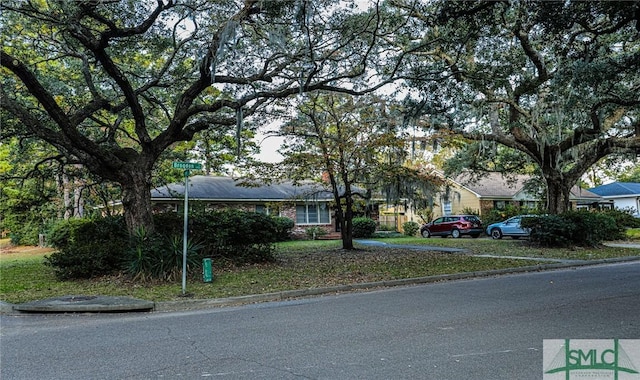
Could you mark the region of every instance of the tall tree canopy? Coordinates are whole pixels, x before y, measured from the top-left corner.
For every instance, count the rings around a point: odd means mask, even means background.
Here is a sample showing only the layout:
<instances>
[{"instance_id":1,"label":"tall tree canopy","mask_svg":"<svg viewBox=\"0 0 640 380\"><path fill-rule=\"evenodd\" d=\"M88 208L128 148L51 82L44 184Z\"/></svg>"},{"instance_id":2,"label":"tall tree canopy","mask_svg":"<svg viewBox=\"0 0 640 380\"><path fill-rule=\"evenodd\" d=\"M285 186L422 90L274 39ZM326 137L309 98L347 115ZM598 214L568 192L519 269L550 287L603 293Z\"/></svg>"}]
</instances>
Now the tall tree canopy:
<instances>
[{"instance_id":1,"label":"tall tree canopy","mask_svg":"<svg viewBox=\"0 0 640 380\"><path fill-rule=\"evenodd\" d=\"M418 44L421 39L432 41L435 35L441 39L438 47L421 50L407 67L422 98L417 107L429 119L431 127L451 130L479 143L477 157L492 150L497 143L523 153L535 164L547 183L547 209L552 213L561 212L569 207L569 190L591 166L607 155L631 153L635 157L640 151L640 2L545 2L483 2L475 1L453 2L409 3L397 0L392 2L422 26L409 29L411 43Z\"/></svg>"},{"instance_id":2,"label":"tall tree canopy","mask_svg":"<svg viewBox=\"0 0 640 380\"><path fill-rule=\"evenodd\" d=\"M380 86L394 74L404 53L385 46L385 36L396 31L381 18L377 5L362 11L352 2L327 0L321 1L197 0L97 1L39 1L7 0L2 2L3 45L0 54L2 109L3 140L13 136L38 138L52 145L72 164L81 164L91 173L120 185L126 221L131 230L141 226L153 228L150 203L151 173L161 156L179 142L192 140L197 134L209 129L230 129L240 135L244 118L267 117L260 112L274 100L309 91L325 90L359 94ZM387 77L371 76L371 67L383 63L388 65Z\"/></svg>"}]
</instances>

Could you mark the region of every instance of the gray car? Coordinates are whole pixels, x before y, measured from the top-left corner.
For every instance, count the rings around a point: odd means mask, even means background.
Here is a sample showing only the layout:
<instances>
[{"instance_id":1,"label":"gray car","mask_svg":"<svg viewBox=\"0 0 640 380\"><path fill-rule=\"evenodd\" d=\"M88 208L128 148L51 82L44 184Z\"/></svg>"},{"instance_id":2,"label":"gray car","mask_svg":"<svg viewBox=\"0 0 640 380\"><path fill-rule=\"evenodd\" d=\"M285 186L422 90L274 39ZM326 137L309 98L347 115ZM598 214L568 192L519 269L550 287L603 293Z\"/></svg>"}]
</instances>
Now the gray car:
<instances>
[{"instance_id":1,"label":"gray car","mask_svg":"<svg viewBox=\"0 0 640 380\"><path fill-rule=\"evenodd\" d=\"M528 237L530 233L530 229L526 229L522 228L520 223L523 218L536 216L534 215L518 215L501 222L495 223L488 225L486 229L486 233L494 239L500 239L504 236L509 236L515 239L522 237Z\"/></svg>"}]
</instances>

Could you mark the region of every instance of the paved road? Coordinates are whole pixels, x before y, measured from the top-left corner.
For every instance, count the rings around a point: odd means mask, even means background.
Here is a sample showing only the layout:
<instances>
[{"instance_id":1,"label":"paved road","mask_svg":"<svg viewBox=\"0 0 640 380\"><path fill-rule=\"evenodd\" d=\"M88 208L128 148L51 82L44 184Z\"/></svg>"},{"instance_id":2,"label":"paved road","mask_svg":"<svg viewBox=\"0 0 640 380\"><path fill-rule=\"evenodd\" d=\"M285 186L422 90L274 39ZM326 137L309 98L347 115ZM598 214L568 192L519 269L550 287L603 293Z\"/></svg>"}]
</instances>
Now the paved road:
<instances>
[{"instance_id":1,"label":"paved road","mask_svg":"<svg viewBox=\"0 0 640 380\"><path fill-rule=\"evenodd\" d=\"M640 338L640 262L450 282L374 291L191 312L134 314L20 315L0 317L0 378L5 379L289 379L482 379L529 380L542 378L542 339L583 338Z\"/></svg>"}]
</instances>

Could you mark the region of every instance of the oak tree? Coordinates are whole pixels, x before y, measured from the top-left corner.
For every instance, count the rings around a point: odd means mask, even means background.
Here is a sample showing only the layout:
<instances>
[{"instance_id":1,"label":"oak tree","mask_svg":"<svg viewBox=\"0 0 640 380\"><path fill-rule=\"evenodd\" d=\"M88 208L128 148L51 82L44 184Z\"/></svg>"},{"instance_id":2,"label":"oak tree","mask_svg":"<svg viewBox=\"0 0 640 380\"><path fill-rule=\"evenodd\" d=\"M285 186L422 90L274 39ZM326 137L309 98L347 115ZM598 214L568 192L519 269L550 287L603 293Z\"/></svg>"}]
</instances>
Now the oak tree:
<instances>
[{"instance_id":1,"label":"oak tree","mask_svg":"<svg viewBox=\"0 0 640 380\"><path fill-rule=\"evenodd\" d=\"M152 173L162 156L178 143L192 140L203 131L217 129L239 134L246 118L267 121L268 115L262 112L275 100L316 90L325 90L359 94L381 86L393 76L404 52L387 49L380 55L380 43L388 32L375 2L369 9L361 10L352 1L207 1L203 0L85 1L8 0L1 3L4 45L0 51L2 124L11 121L15 124L14 135L35 137L52 145L65 157L68 165L80 164L91 173L120 186L125 217L130 231L140 227L153 228L150 201ZM370 68L383 60L390 68L383 76L371 77Z\"/></svg>"},{"instance_id":2,"label":"oak tree","mask_svg":"<svg viewBox=\"0 0 640 380\"><path fill-rule=\"evenodd\" d=\"M635 157L640 151L640 2L447 2L428 3L437 11L423 12L421 6L394 0L398 9L408 13L423 25L420 34L413 34L414 42L424 38L432 40L434 35L440 36L441 42L437 48L424 49L415 55L411 65L412 84L421 94L420 108L432 127L453 131L477 143L476 156L482 157L501 145L523 154L534 164L546 183L547 208L550 213L562 212L569 207L569 191L589 168L605 156L628 154Z\"/></svg>"}]
</instances>

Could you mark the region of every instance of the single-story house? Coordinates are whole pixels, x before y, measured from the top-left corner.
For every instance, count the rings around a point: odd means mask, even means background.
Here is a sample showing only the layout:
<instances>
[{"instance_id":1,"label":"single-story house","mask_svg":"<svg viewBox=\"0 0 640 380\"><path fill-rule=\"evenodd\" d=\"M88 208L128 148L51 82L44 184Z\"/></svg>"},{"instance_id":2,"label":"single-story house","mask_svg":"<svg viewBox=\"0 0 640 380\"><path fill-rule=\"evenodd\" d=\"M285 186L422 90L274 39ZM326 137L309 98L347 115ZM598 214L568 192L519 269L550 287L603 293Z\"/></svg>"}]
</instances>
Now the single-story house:
<instances>
[{"instance_id":1,"label":"single-story house","mask_svg":"<svg viewBox=\"0 0 640 380\"><path fill-rule=\"evenodd\" d=\"M603 200L613 202L613 207L622 210L630 210L634 215L639 216L640 214L640 183L624 182L615 182L603 185L589 189L590 192L597 194L603 198Z\"/></svg>"},{"instance_id":2,"label":"single-story house","mask_svg":"<svg viewBox=\"0 0 640 380\"><path fill-rule=\"evenodd\" d=\"M522 207L535 208L541 203L541 196L537 194L531 194L525 187L525 183L531 177L524 175L510 175L506 176L500 173L494 172L490 173L483 173L480 178L473 178L467 175L458 176L451 184L455 195L449 199L451 203L450 207L458 212L463 209L478 210L481 216L493 209L505 209L508 205ZM570 192L570 205L571 209L595 208L602 199L600 196L578 186L573 186ZM445 201L443 197L443 215L447 207Z\"/></svg>"},{"instance_id":3,"label":"single-story house","mask_svg":"<svg viewBox=\"0 0 640 380\"><path fill-rule=\"evenodd\" d=\"M536 208L541 201L541 195L528 193L524 183L531 177L523 175L505 175L495 172L490 173L482 173L479 177L465 174L452 178L448 178L440 193L434 195L431 219L446 215L460 214L468 210L478 213L481 218L493 209L505 209L508 205L523 207ZM574 185L570 194L571 209L596 208L602 200L600 196ZM396 225L400 226L407 221L422 222L421 218L414 214L409 206L405 207L401 206L396 208L380 208L381 222L385 220L386 215L389 220L391 215L395 215ZM391 225L394 221L387 221Z\"/></svg>"},{"instance_id":4,"label":"single-story house","mask_svg":"<svg viewBox=\"0 0 640 380\"><path fill-rule=\"evenodd\" d=\"M331 192L319 183L312 182L296 185L290 182L286 183L262 184L246 184L239 180L229 177L196 175L189 178L188 196L190 208L195 204L203 205L205 209L214 210L229 208L237 208L249 211L287 217L295 222L294 233L304 234L305 228L316 226L323 228L329 233L336 231L336 225L332 207L334 200ZM183 210L185 189L183 181L152 189L151 199L155 212L172 210L177 212Z\"/></svg>"}]
</instances>

